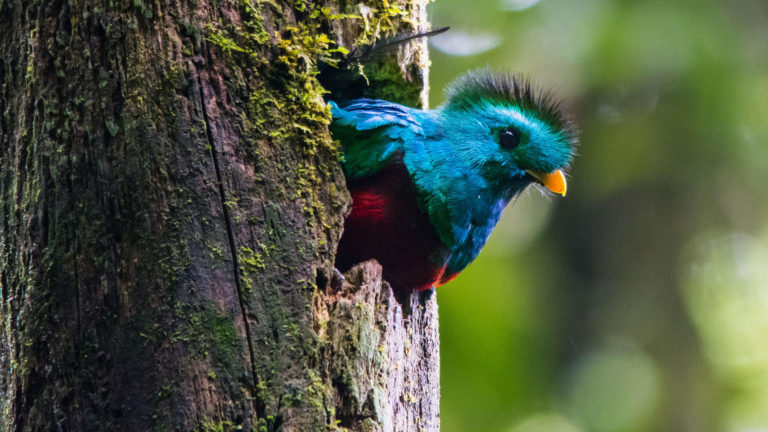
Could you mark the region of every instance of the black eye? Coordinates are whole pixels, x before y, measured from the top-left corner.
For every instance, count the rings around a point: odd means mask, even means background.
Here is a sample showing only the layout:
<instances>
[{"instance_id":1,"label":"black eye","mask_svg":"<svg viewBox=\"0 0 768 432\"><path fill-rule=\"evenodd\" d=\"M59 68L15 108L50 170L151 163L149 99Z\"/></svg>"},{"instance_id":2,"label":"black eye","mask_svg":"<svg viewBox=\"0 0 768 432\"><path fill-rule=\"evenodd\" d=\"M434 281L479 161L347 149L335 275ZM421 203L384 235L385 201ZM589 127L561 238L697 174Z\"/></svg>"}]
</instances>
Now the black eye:
<instances>
[{"instance_id":1,"label":"black eye","mask_svg":"<svg viewBox=\"0 0 768 432\"><path fill-rule=\"evenodd\" d=\"M507 129L499 131L499 143L502 148L510 150L517 148L520 143L521 139L520 135L518 131L514 129Z\"/></svg>"}]
</instances>

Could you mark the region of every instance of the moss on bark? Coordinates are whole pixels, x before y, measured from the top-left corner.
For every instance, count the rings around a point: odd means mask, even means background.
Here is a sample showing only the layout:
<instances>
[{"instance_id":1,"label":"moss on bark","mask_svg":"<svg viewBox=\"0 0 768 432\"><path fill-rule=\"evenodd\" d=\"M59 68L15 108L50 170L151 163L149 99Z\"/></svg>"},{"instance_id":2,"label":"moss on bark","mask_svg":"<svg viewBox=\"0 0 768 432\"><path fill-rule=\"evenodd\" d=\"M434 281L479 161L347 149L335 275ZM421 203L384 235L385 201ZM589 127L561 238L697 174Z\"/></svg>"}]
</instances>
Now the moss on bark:
<instances>
[{"instance_id":1,"label":"moss on bark","mask_svg":"<svg viewBox=\"0 0 768 432\"><path fill-rule=\"evenodd\" d=\"M338 389L325 363L334 349L318 328L318 305L330 299L316 281L329 273L349 200L338 161L338 150L328 133L329 113L315 77L317 59L385 33L422 25L424 6L406 0L357 3L291 1L115 0L0 0L0 243L0 430L320 430L337 428ZM400 52L399 67L383 66L370 73L382 93L413 104L422 86L419 64L425 62L411 49Z\"/></svg>"}]
</instances>

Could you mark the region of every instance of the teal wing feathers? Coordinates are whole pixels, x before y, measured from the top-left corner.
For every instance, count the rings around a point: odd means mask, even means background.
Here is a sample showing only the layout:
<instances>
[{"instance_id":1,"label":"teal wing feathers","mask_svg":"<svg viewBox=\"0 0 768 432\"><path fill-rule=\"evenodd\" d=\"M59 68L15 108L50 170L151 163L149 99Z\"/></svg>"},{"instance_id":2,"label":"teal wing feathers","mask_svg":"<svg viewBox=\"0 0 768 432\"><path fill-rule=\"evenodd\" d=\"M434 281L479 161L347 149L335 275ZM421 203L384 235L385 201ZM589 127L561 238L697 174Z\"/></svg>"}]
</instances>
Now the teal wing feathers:
<instances>
[{"instance_id":1,"label":"teal wing feathers","mask_svg":"<svg viewBox=\"0 0 768 432\"><path fill-rule=\"evenodd\" d=\"M357 99L342 108L330 101L333 119L331 129L334 137L340 140L344 151L344 169L348 178L353 179L366 177L374 174L394 160L395 156L404 152L407 144L414 138L425 135L423 129L415 114L416 110L386 101L367 99Z\"/></svg>"}]
</instances>

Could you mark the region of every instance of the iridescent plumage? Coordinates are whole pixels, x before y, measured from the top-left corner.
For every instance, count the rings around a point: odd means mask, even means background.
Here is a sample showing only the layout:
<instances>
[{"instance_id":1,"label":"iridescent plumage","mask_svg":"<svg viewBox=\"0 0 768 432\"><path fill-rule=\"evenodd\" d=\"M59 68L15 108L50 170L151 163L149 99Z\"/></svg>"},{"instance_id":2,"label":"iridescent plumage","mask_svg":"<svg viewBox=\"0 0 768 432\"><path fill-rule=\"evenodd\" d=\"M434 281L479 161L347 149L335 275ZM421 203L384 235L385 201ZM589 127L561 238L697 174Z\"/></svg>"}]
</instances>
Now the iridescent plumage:
<instances>
[{"instance_id":1,"label":"iridescent plumage","mask_svg":"<svg viewBox=\"0 0 768 432\"><path fill-rule=\"evenodd\" d=\"M343 145L345 174L353 197L353 211L347 221L337 256L337 265L342 271L357 262L372 258L379 259L384 269L384 276L399 290L425 289L442 284L456 275L475 259L510 200L531 184L538 183L557 193L565 194L564 172L572 162L576 140L576 128L558 108L558 104L546 93L535 92L528 81L512 75L482 70L468 73L454 82L447 91L447 102L434 110L419 110L380 100L356 99L341 107L332 101L332 133Z\"/></svg>"}]
</instances>

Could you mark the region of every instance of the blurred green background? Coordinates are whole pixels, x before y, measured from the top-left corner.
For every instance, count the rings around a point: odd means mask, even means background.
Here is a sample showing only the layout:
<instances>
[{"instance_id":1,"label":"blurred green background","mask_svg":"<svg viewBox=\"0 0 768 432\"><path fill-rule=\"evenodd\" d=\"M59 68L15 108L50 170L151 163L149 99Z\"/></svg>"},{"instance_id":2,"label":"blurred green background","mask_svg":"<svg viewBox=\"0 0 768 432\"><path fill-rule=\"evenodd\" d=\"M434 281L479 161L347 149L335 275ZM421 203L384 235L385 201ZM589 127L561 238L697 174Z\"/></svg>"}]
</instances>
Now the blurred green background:
<instances>
[{"instance_id":1,"label":"blurred green background","mask_svg":"<svg viewBox=\"0 0 768 432\"><path fill-rule=\"evenodd\" d=\"M563 98L582 130L580 152L571 171L567 198L545 197L532 190L511 206L478 259L453 282L438 289L442 346L442 431L569 432L713 431L768 432L768 110L768 2L761 0L620 1L616 0L436 0L429 8L433 26L451 25L451 31L431 40L431 105L440 105L444 86L466 70L485 65L524 72Z\"/></svg>"}]
</instances>

